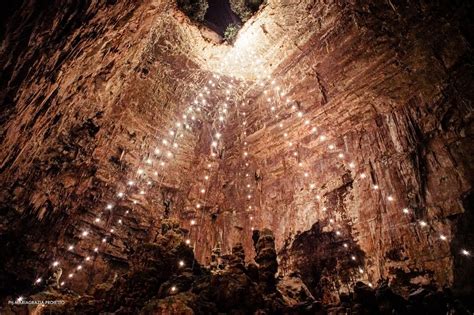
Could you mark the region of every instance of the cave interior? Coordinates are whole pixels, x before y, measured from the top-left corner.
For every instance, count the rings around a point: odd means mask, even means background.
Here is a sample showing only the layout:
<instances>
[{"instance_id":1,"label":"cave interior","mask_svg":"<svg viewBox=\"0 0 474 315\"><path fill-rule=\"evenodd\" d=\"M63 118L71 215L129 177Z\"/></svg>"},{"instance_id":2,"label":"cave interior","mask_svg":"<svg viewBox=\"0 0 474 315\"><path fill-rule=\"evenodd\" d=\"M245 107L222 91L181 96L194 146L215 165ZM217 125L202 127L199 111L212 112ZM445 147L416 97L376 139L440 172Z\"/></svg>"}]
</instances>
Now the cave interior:
<instances>
[{"instance_id":1,"label":"cave interior","mask_svg":"<svg viewBox=\"0 0 474 315\"><path fill-rule=\"evenodd\" d=\"M474 87L474 5L471 1L377 0L330 1L312 0L148 0L66 1L19 0L1 5L0 54L0 183L0 314L474 314L473 115Z\"/></svg>"}]
</instances>

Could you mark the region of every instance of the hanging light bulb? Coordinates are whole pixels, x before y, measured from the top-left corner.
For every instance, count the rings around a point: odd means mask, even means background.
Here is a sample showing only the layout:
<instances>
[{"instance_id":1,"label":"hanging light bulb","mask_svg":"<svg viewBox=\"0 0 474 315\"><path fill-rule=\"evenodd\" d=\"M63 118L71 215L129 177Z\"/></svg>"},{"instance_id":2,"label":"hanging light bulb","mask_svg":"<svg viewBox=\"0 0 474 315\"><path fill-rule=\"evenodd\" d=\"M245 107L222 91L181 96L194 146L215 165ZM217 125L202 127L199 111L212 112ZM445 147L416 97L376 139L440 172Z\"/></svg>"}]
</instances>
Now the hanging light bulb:
<instances>
[{"instance_id":1,"label":"hanging light bulb","mask_svg":"<svg viewBox=\"0 0 474 315\"><path fill-rule=\"evenodd\" d=\"M404 214L408 214L410 212L408 208L403 208L402 210Z\"/></svg>"},{"instance_id":2,"label":"hanging light bulb","mask_svg":"<svg viewBox=\"0 0 474 315\"><path fill-rule=\"evenodd\" d=\"M55 267L59 265L60 264L59 261L54 261L52 264L53 267Z\"/></svg>"},{"instance_id":3,"label":"hanging light bulb","mask_svg":"<svg viewBox=\"0 0 474 315\"><path fill-rule=\"evenodd\" d=\"M184 261L182 260L179 261L179 266L182 267L185 265Z\"/></svg>"},{"instance_id":4,"label":"hanging light bulb","mask_svg":"<svg viewBox=\"0 0 474 315\"><path fill-rule=\"evenodd\" d=\"M471 254L468 250L464 249L462 249L461 252L462 255L466 256L470 256Z\"/></svg>"}]
</instances>

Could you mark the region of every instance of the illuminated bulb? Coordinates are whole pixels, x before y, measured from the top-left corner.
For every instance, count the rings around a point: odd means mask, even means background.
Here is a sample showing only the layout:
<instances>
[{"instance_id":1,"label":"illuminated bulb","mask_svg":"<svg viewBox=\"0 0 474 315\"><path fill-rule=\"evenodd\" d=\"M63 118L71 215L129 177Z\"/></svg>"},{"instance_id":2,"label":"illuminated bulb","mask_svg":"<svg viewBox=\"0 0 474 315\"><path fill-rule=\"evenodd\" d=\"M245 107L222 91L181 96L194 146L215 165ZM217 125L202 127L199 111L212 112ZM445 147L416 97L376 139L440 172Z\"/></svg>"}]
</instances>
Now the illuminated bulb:
<instances>
[{"instance_id":1,"label":"illuminated bulb","mask_svg":"<svg viewBox=\"0 0 474 315\"><path fill-rule=\"evenodd\" d=\"M218 142L214 141L211 143L212 147L217 147L217 143Z\"/></svg>"},{"instance_id":2,"label":"illuminated bulb","mask_svg":"<svg viewBox=\"0 0 474 315\"><path fill-rule=\"evenodd\" d=\"M125 214L128 214L129 213L128 209L126 212L125 210Z\"/></svg>"},{"instance_id":3,"label":"illuminated bulb","mask_svg":"<svg viewBox=\"0 0 474 315\"><path fill-rule=\"evenodd\" d=\"M271 109L271 111L275 111L275 106L272 106Z\"/></svg>"},{"instance_id":4,"label":"illuminated bulb","mask_svg":"<svg viewBox=\"0 0 474 315\"><path fill-rule=\"evenodd\" d=\"M98 252L99 248L98 250L98 247L95 247L94 250L94 252Z\"/></svg>"},{"instance_id":5,"label":"illuminated bulb","mask_svg":"<svg viewBox=\"0 0 474 315\"><path fill-rule=\"evenodd\" d=\"M82 265L78 265L80 266L76 266L78 267L75 269L80 270L82 269Z\"/></svg>"},{"instance_id":6,"label":"illuminated bulb","mask_svg":"<svg viewBox=\"0 0 474 315\"><path fill-rule=\"evenodd\" d=\"M35 283L39 283L43 280L41 278L37 278L35 282Z\"/></svg>"},{"instance_id":7,"label":"illuminated bulb","mask_svg":"<svg viewBox=\"0 0 474 315\"><path fill-rule=\"evenodd\" d=\"M313 127L311 130L312 133L316 133L317 129L316 127Z\"/></svg>"},{"instance_id":8,"label":"illuminated bulb","mask_svg":"<svg viewBox=\"0 0 474 315\"><path fill-rule=\"evenodd\" d=\"M202 205L198 204L196 206L198 209L202 207L200 206Z\"/></svg>"},{"instance_id":9,"label":"illuminated bulb","mask_svg":"<svg viewBox=\"0 0 474 315\"><path fill-rule=\"evenodd\" d=\"M302 112L298 112L297 115L297 116L301 118L303 115L303 113Z\"/></svg>"},{"instance_id":10,"label":"illuminated bulb","mask_svg":"<svg viewBox=\"0 0 474 315\"><path fill-rule=\"evenodd\" d=\"M133 200L133 204L138 204L138 201L137 200Z\"/></svg>"},{"instance_id":11,"label":"illuminated bulb","mask_svg":"<svg viewBox=\"0 0 474 315\"><path fill-rule=\"evenodd\" d=\"M192 225L195 225L196 223L196 221L194 219L190 221L191 226Z\"/></svg>"},{"instance_id":12,"label":"illuminated bulb","mask_svg":"<svg viewBox=\"0 0 474 315\"><path fill-rule=\"evenodd\" d=\"M393 201L394 199L392 196L388 196L387 199L389 201Z\"/></svg>"},{"instance_id":13,"label":"illuminated bulb","mask_svg":"<svg viewBox=\"0 0 474 315\"><path fill-rule=\"evenodd\" d=\"M220 133L216 133L215 136L217 139L221 138L221 134Z\"/></svg>"},{"instance_id":14,"label":"illuminated bulb","mask_svg":"<svg viewBox=\"0 0 474 315\"><path fill-rule=\"evenodd\" d=\"M309 120L305 120L304 124L307 125L309 125L310 121Z\"/></svg>"},{"instance_id":15,"label":"illuminated bulb","mask_svg":"<svg viewBox=\"0 0 474 315\"><path fill-rule=\"evenodd\" d=\"M288 135L287 133L284 133L284 136L285 138L289 136Z\"/></svg>"},{"instance_id":16,"label":"illuminated bulb","mask_svg":"<svg viewBox=\"0 0 474 315\"><path fill-rule=\"evenodd\" d=\"M142 169L138 169L137 172L139 175L143 174L144 172L144 170Z\"/></svg>"},{"instance_id":17,"label":"illuminated bulb","mask_svg":"<svg viewBox=\"0 0 474 315\"><path fill-rule=\"evenodd\" d=\"M351 256L351 260L355 261L356 259L356 257L355 256Z\"/></svg>"},{"instance_id":18,"label":"illuminated bulb","mask_svg":"<svg viewBox=\"0 0 474 315\"><path fill-rule=\"evenodd\" d=\"M167 152L167 157L170 158L173 156L172 152L170 151Z\"/></svg>"},{"instance_id":19,"label":"illuminated bulb","mask_svg":"<svg viewBox=\"0 0 474 315\"><path fill-rule=\"evenodd\" d=\"M294 157L295 156L298 156L298 153L297 152L293 152Z\"/></svg>"},{"instance_id":20,"label":"illuminated bulb","mask_svg":"<svg viewBox=\"0 0 474 315\"><path fill-rule=\"evenodd\" d=\"M90 255L89 257L88 255L85 259L86 261L90 261L91 259Z\"/></svg>"},{"instance_id":21,"label":"illuminated bulb","mask_svg":"<svg viewBox=\"0 0 474 315\"><path fill-rule=\"evenodd\" d=\"M290 147L294 145L293 144L290 140L289 145Z\"/></svg>"},{"instance_id":22,"label":"illuminated bulb","mask_svg":"<svg viewBox=\"0 0 474 315\"><path fill-rule=\"evenodd\" d=\"M64 286L65 282L63 280L60 284L60 286Z\"/></svg>"},{"instance_id":23,"label":"illuminated bulb","mask_svg":"<svg viewBox=\"0 0 474 315\"><path fill-rule=\"evenodd\" d=\"M219 121L222 121L220 122L224 121L224 117L223 116L219 116Z\"/></svg>"},{"instance_id":24,"label":"illuminated bulb","mask_svg":"<svg viewBox=\"0 0 474 315\"><path fill-rule=\"evenodd\" d=\"M100 218L96 218L94 221L97 223L100 222Z\"/></svg>"},{"instance_id":25,"label":"illuminated bulb","mask_svg":"<svg viewBox=\"0 0 474 315\"><path fill-rule=\"evenodd\" d=\"M106 209L110 210L114 207L113 206L112 204L107 204Z\"/></svg>"},{"instance_id":26,"label":"illuminated bulb","mask_svg":"<svg viewBox=\"0 0 474 315\"><path fill-rule=\"evenodd\" d=\"M68 245L68 250L71 251L72 251L74 247L75 246L71 245L69 247Z\"/></svg>"},{"instance_id":27,"label":"illuminated bulb","mask_svg":"<svg viewBox=\"0 0 474 315\"><path fill-rule=\"evenodd\" d=\"M130 180L126 183L130 186L133 186L134 185L134 181Z\"/></svg>"},{"instance_id":28,"label":"illuminated bulb","mask_svg":"<svg viewBox=\"0 0 474 315\"><path fill-rule=\"evenodd\" d=\"M338 156L340 159L344 158L344 154L343 153L339 153Z\"/></svg>"},{"instance_id":29,"label":"illuminated bulb","mask_svg":"<svg viewBox=\"0 0 474 315\"><path fill-rule=\"evenodd\" d=\"M248 156L248 152L244 152L244 155L245 157Z\"/></svg>"},{"instance_id":30,"label":"illuminated bulb","mask_svg":"<svg viewBox=\"0 0 474 315\"><path fill-rule=\"evenodd\" d=\"M327 147L331 150L332 150L336 147L332 144L331 144Z\"/></svg>"},{"instance_id":31,"label":"illuminated bulb","mask_svg":"<svg viewBox=\"0 0 474 315\"><path fill-rule=\"evenodd\" d=\"M152 182L151 181L147 181L147 185L152 185Z\"/></svg>"},{"instance_id":32,"label":"illuminated bulb","mask_svg":"<svg viewBox=\"0 0 474 315\"><path fill-rule=\"evenodd\" d=\"M341 234L341 232L340 231L336 231L336 235L340 236Z\"/></svg>"},{"instance_id":33,"label":"illuminated bulb","mask_svg":"<svg viewBox=\"0 0 474 315\"><path fill-rule=\"evenodd\" d=\"M402 209L403 213L408 214L409 213L409 209L408 208L404 208Z\"/></svg>"},{"instance_id":34,"label":"illuminated bulb","mask_svg":"<svg viewBox=\"0 0 474 315\"><path fill-rule=\"evenodd\" d=\"M419 222L420 226L425 227L427 226L427 223L425 221L421 221Z\"/></svg>"},{"instance_id":35,"label":"illuminated bulb","mask_svg":"<svg viewBox=\"0 0 474 315\"><path fill-rule=\"evenodd\" d=\"M24 298L21 296L20 295L17 299L18 302L21 302Z\"/></svg>"},{"instance_id":36,"label":"illuminated bulb","mask_svg":"<svg viewBox=\"0 0 474 315\"><path fill-rule=\"evenodd\" d=\"M165 146L166 145L168 144L168 141L165 139L163 139L162 142Z\"/></svg>"},{"instance_id":37,"label":"illuminated bulb","mask_svg":"<svg viewBox=\"0 0 474 315\"><path fill-rule=\"evenodd\" d=\"M329 221L330 223L334 223L334 219L331 218Z\"/></svg>"},{"instance_id":38,"label":"illuminated bulb","mask_svg":"<svg viewBox=\"0 0 474 315\"><path fill-rule=\"evenodd\" d=\"M324 141L328 138L326 136L322 135L320 137L320 141Z\"/></svg>"},{"instance_id":39,"label":"illuminated bulb","mask_svg":"<svg viewBox=\"0 0 474 315\"><path fill-rule=\"evenodd\" d=\"M142 190L138 193L141 195L144 195L145 193L146 192Z\"/></svg>"},{"instance_id":40,"label":"illuminated bulb","mask_svg":"<svg viewBox=\"0 0 474 315\"><path fill-rule=\"evenodd\" d=\"M173 146L174 148L178 148L178 144L176 143L174 143Z\"/></svg>"},{"instance_id":41,"label":"illuminated bulb","mask_svg":"<svg viewBox=\"0 0 474 315\"><path fill-rule=\"evenodd\" d=\"M176 125L178 128L181 127L181 123L179 122L177 122Z\"/></svg>"},{"instance_id":42,"label":"illuminated bulb","mask_svg":"<svg viewBox=\"0 0 474 315\"><path fill-rule=\"evenodd\" d=\"M360 176L363 180L364 179L368 176L364 173L361 173Z\"/></svg>"},{"instance_id":43,"label":"illuminated bulb","mask_svg":"<svg viewBox=\"0 0 474 315\"><path fill-rule=\"evenodd\" d=\"M310 183L310 188L313 189L315 188L315 184L313 182L311 185Z\"/></svg>"},{"instance_id":44,"label":"illuminated bulb","mask_svg":"<svg viewBox=\"0 0 474 315\"><path fill-rule=\"evenodd\" d=\"M247 195L247 199L251 199L251 195Z\"/></svg>"},{"instance_id":45,"label":"illuminated bulb","mask_svg":"<svg viewBox=\"0 0 474 315\"><path fill-rule=\"evenodd\" d=\"M327 207L323 207L322 210L323 211L327 211Z\"/></svg>"},{"instance_id":46,"label":"illuminated bulb","mask_svg":"<svg viewBox=\"0 0 474 315\"><path fill-rule=\"evenodd\" d=\"M206 175L204 178L205 180L209 180L209 176Z\"/></svg>"},{"instance_id":47,"label":"illuminated bulb","mask_svg":"<svg viewBox=\"0 0 474 315\"><path fill-rule=\"evenodd\" d=\"M377 185L373 185L373 187L371 187L375 190L378 190L379 188L379 186Z\"/></svg>"},{"instance_id":48,"label":"illuminated bulb","mask_svg":"<svg viewBox=\"0 0 474 315\"><path fill-rule=\"evenodd\" d=\"M170 136L172 136L176 133L172 130L170 130L169 133Z\"/></svg>"},{"instance_id":49,"label":"illuminated bulb","mask_svg":"<svg viewBox=\"0 0 474 315\"><path fill-rule=\"evenodd\" d=\"M172 286L171 288L171 292L175 292L177 290L176 286Z\"/></svg>"},{"instance_id":50,"label":"illuminated bulb","mask_svg":"<svg viewBox=\"0 0 474 315\"><path fill-rule=\"evenodd\" d=\"M81 235L84 237L88 235L88 231L83 231Z\"/></svg>"},{"instance_id":51,"label":"illuminated bulb","mask_svg":"<svg viewBox=\"0 0 474 315\"><path fill-rule=\"evenodd\" d=\"M280 128L283 128L283 124L281 122L279 125Z\"/></svg>"},{"instance_id":52,"label":"illuminated bulb","mask_svg":"<svg viewBox=\"0 0 474 315\"><path fill-rule=\"evenodd\" d=\"M466 256L470 256L471 254L468 250L464 249L462 249L461 252L462 255Z\"/></svg>"},{"instance_id":53,"label":"illuminated bulb","mask_svg":"<svg viewBox=\"0 0 474 315\"><path fill-rule=\"evenodd\" d=\"M253 217L251 215L249 219L252 220L253 220Z\"/></svg>"},{"instance_id":54,"label":"illuminated bulb","mask_svg":"<svg viewBox=\"0 0 474 315\"><path fill-rule=\"evenodd\" d=\"M294 110L296 109L296 105L294 105L291 107L293 111Z\"/></svg>"},{"instance_id":55,"label":"illuminated bulb","mask_svg":"<svg viewBox=\"0 0 474 315\"><path fill-rule=\"evenodd\" d=\"M350 163L349 164L350 169L351 168L355 168L355 164L356 163L352 162Z\"/></svg>"},{"instance_id":56,"label":"illuminated bulb","mask_svg":"<svg viewBox=\"0 0 474 315\"><path fill-rule=\"evenodd\" d=\"M152 174L154 174L154 176L158 176L158 172L156 171Z\"/></svg>"},{"instance_id":57,"label":"illuminated bulb","mask_svg":"<svg viewBox=\"0 0 474 315\"><path fill-rule=\"evenodd\" d=\"M363 274L364 272L362 268L359 268L359 273Z\"/></svg>"},{"instance_id":58,"label":"illuminated bulb","mask_svg":"<svg viewBox=\"0 0 474 315\"><path fill-rule=\"evenodd\" d=\"M186 239L185 243L188 245L191 243L190 239Z\"/></svg>"},{"instance_id":59,"label":"illuminated bulb","mask_svg":"<svg viewBox=\"0 0 474 315\"><path fill-rule=\"evenodd\" d=\"M201 189L200 191L201 193L205 193L205 189Z\"/></svg>"},{"instance_id":60,"label":"illuminated bulb","mask_svg":"<svg viewBox=\"0 0 474 315\"><path fill-rule=\"evenodd\" d=\"M55 267L59 265L59 261L55 261L51 264Z\"/></svg>"},{"instance_id":61,"label":"illuminated bulb","mask_svg":"<svg viewBox=\"0 0 474 315\"><path fill-rule=\"evenodd\" d=\"M122 219L119 219L118 222L120 224L122 224Z\"/></svg>"},{"instance_id":62,"label":"illuminated bulb","mask_svg":"<svg viewBox=\"0 0 474 315\"><path fill-rule=\"evenodd\" d=\"M161 161L160 164L160 166L164 166L165 164L165 162Z\"/></svg>"},{"instance_id":63,"label":"illuminated bulb","mask_svg":"<svg viewBox=\"0 0 474 315\"><path fill-rule=\"evenodd\" d=\"M114 231L114 229L110 229L110 232L113 233Z\"/></svg>"},{"instance_id":64,"label":"illuminated bulb","mask_svg":"<svg viewBox=\"0 0 474 315\"><path fill-rule=\"evenodd\" d=\"M247 188L250 188L252 186L249 184L247 184Z\"/></svg>"},{"instance_id":65,"label":"illuminated bulb","mask_svg":"<svg viewBox=\"0 0 474 315\"><path fill-rule=\"evenodd\" d=\"M345 243L342 245L346 248L348 248L348 245L349 244Z\"/></svg>"},{"instance_id":66,"label":"illuminated bulb","mask_svg":"<svg viewBox=\"0 0 474 315\"><path fill-rule=\"evenodd\" d=\"M179 266L182 267L185 265L184 261L180 260L182 261L179 261Z\"/></svg>"},{"instance_id":67,"label":"illuminated bulb","mask_svg":"<svg viewBox=\"0 0 474 315\"><path fill-rule=\"evenodd\" d=\"M152 160L151 159L147 159L146 162L148 164L152 164Z\"/></svg>"},{"instance_id":68,"label":"illuminated bulb","mask_svg":"<svg viewBox=\"0 0 474 315\"><path fill-rule=\"evenodd\" d=\"M321 196L320 195L316 195L316 199L319 200L321 199Z\"/></svg>"},{"instance_id":69,"label":"illuminated bulb","mask_svg":"<svg viewBox=\"0 0 474 315\"><path fill-rule=\"evenodd\" d=\"M67 276L70 278L74 277L73 276L73 274L71 273Z\"/></svg>"},{"instance_id":70,"label":"illuminated bulb","mask_svg":"<svg viewBox=\"0 0 474 315\"><path fill-rule=\"evenodd\" d=\"M306 171L304 174L304 177L308 177L309 175Z\"/></svg>"},{"instance_id":71,"label":"illuminated bulb","mask_svg":"<svg viewBox=\"0 0 474 315\"><path fill-rule=\"evenodd\" d=\"M120 198L124 197L124 193L122 192L120 192L116 195Z\"/></svg>"},{"instance_id":72,"label":"illuminated bulb","mask_svg":"<svg viewBox=\"0 0 474 315\"><path fill-rule=\"evenodd\" d=\"M441 234L440 234L439 238L444 241L448 239L447 238L445 235Z\"/></svg>"}]
</instances>

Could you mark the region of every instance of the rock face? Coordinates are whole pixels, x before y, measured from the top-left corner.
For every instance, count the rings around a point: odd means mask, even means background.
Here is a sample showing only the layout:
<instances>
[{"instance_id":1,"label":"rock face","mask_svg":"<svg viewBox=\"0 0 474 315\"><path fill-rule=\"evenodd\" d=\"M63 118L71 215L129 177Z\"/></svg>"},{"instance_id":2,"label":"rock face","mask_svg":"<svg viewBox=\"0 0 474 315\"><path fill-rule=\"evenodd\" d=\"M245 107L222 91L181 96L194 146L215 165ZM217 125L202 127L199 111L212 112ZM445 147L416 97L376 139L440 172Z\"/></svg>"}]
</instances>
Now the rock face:
<instances>
[{"instance_id":1,"label":"rock face","mask_svg":"<svg viewBox=\"0 0 474 315\"><path fill-rule=\"evenodd\" d=\"M186 248L193 248L197 261L206 266L217 247L215 272L225 271L220 264L230 266L232 273L211 277L212 286L229 288L223 291L208 291L205 296L227 310L239 306L230 302L229 296L239 296L241 303L257 289L267 310L282 307L265 299L275 293L278 255L281 276L299 275L316 299L337 303L361 280L376 286L379 280L388 280L391 288L406 299L418 287L451 287L455 296L472 296L473 259L463 253L474 252L472 111L474 80L472 66L473 26L471 2L303 1L274 0L245 2L253 16L244 24L233 46L222 44L218 35L187 17L172 0L51 2L23 0L3 11L1 32L0 73L0 183L0 296L6 300L36 290L35 279L50 277L52 262L59 261L67 288L81 294L92 294L98 284L111 283L136 268L147 270L139 257L154 261L168 253L137 244L160 244L161 248L175 248L176 243L160 243L163 219L179 221L186 241L178 252L193 260ZM181 307L168 312L191 312L200 293L167 295L159 274L143 285L162 289L151 308ZM195 269L175 281L197 283ZM153 267L174 274L176 266L159 265ZM131 283L126 282L112 287L129 292ZM131 305L110 301L110 307ZM203 307L202 312L215 310L212 305ZM242 1L230 1L231 6L242 5ZM423 295L429 302L435 292ZM257 255L252 265L254 243Z\"/></svg>"}]
</instances>

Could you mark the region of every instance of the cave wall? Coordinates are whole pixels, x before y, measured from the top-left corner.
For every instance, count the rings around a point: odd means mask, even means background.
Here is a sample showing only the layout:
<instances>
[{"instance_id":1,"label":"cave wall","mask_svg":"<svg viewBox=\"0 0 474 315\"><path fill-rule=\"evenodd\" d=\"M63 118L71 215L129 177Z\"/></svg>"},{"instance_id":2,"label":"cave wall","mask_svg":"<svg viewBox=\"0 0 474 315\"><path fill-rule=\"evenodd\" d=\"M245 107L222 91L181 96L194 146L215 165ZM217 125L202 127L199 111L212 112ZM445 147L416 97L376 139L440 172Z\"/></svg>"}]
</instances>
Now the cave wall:
<instances>
[{"instance_id":1,"label":"cave wall","mask_svg":"<svg viewBox=\"0 0 474 315\"><path fill-rule=\"evenodd\" d=\"M155 238L157 226L166 209L188 230L198 259L205 262L218 242L226 253L235 242L243 242L246 252L252 252L251 229L270 227L274 232L283 263L281 274L302 267L315 254L304 239L316 222L340 247L346 241L365 258L358 264L347 264L347 268L365 268L360 278L371 282L386 276L401 284L420 283L454 284L469 291L465 274L472 275L472 266L458 251L472 240L472 157L471 150L472 58L472 21L468 19L469 4L374 1L270 1L244 25L234 47L219 45L219 38L178 11L172 1L122 1L54 3L28 0L5 21L1 52L1 142L2 221L0 227L5 282L24 289L59 256L67 271L84 259L102 238L107 238L88 273L78 274L72 286L80 291L127 268L127 258L132 244ZM235 81L229 119L224 126L215 125L216 110L211 106L205 120L201 119L188 131L179 132L179 145L170 161L152 153L163 139L176 139L167 133L215 73L222 75L208 102L214 105L225 101L225 86ZM273 78L286 93L285 99L271 99L277 109L271 112L265 92L270 87ZM210 138L217 129L224 133L217 158L210 157ZM334 259L347 260L351 253L334 249ZM85 228L94 233L86 239L79 236ZM104 212L101 224L94 223L95 218ZM448 237L448 242L439 241L439 232ZM138 185L127 189L128 180L134 180ZM272 79L263 80L261 67ZM121 190L127 193L121 200L116 197ZM114 211L103 211L112 201ZM420 227L418 220L427 221L428 227ZM261 68L253 67L259 57ZM66 250L73 242L75 251ZM211 179L203 184L204 175Z\"/></svg>"}]
</instances>

